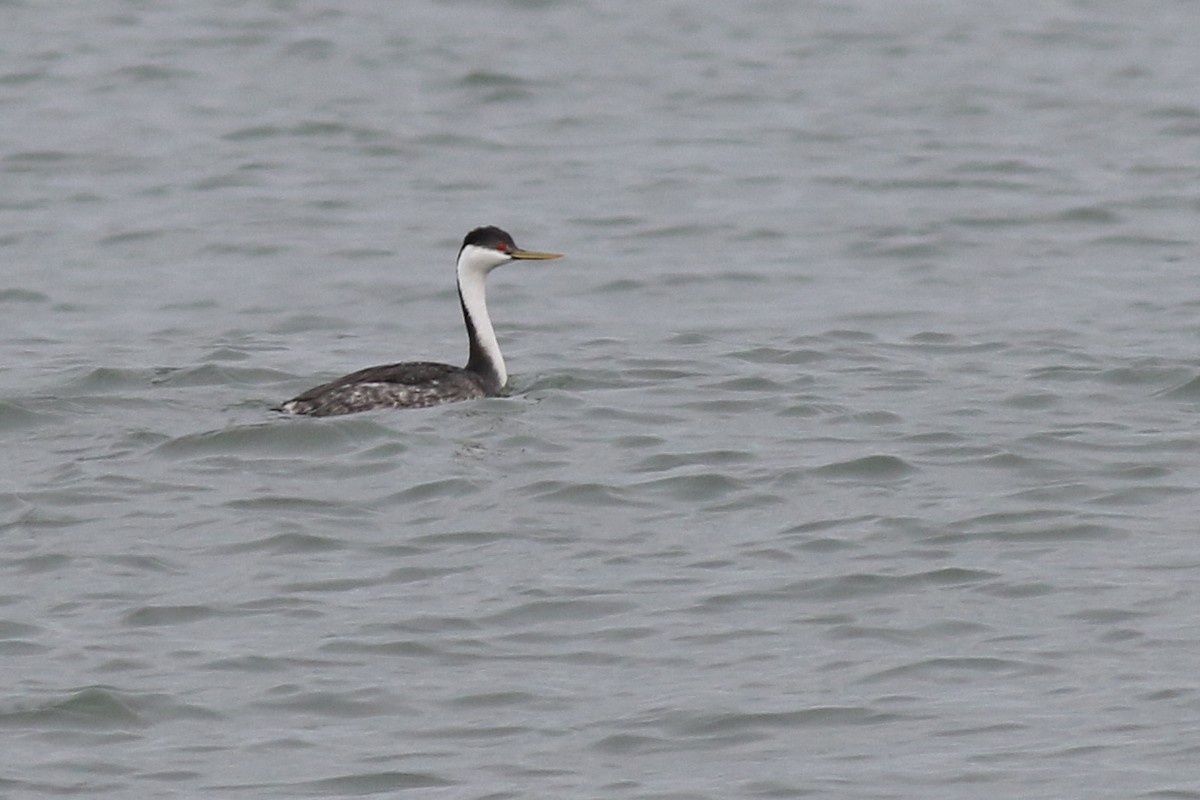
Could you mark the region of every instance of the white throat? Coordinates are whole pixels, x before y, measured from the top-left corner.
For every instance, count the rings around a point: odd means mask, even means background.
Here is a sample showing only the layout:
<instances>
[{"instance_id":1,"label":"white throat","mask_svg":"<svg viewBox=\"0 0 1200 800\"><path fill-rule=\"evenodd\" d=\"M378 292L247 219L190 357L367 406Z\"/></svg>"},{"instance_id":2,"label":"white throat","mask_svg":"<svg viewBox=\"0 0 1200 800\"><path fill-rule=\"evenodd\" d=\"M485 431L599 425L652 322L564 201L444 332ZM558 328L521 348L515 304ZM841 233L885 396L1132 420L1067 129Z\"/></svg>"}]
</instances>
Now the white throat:
<instances>
[{"instance_id":1,"label":"white throat","mask_svg":"<svg viewBox=\"0 0 1200 800\"><path fill-rule=\"evenodd\" d=\"M472 345L470 368L492 372L498 380L501 388L507 383L507 371L486 304L486 276L493 268L511 259L491 249L468 245L461 251L457 265L457 281L465 319Z\"/></svg>"}]
</instances>

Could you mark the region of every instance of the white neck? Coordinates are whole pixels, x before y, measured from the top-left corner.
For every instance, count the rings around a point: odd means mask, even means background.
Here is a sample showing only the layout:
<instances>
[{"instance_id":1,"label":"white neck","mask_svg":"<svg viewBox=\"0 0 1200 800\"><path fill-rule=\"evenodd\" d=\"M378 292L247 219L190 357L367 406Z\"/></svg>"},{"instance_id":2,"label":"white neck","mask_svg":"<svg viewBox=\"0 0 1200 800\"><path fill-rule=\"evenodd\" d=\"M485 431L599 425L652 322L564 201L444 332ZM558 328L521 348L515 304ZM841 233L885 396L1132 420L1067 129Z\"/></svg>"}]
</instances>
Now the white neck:
<instances>
[{"instance_id":1,"label":"white neck","mask_svg":"<svg viewBox=\"0 0 1200 800\"><path fill-rule=\"evenodd\" d=\"M493 374L499 382L499 389L507 383L507 371L487 308L485 282L487 273L500 263L504 263L509 258L490 250L469 245L460 254L457 266L458 289L471 342L471 350L468 368L480 372Z\"/></svg>"}]
</instances>

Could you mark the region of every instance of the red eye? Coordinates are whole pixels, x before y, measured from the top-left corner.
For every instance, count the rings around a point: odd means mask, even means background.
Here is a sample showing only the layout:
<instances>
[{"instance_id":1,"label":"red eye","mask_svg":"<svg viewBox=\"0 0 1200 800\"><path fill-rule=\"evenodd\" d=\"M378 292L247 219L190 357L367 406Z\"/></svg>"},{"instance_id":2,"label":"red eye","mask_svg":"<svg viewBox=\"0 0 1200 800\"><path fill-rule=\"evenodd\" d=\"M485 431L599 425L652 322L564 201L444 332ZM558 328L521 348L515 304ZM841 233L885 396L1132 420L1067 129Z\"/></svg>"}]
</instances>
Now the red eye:
<instances>
[{"instance_id":1,"label":"red eye","mask_svg":"<svg viewBox=\"0 0 1200 800\"><path fill-rule=\"evenodd\" d=\"M503 242L496 243L496 249L502 252L506 252L508 248L507 249L507 244Z\"/></svg>"}]
</instances>

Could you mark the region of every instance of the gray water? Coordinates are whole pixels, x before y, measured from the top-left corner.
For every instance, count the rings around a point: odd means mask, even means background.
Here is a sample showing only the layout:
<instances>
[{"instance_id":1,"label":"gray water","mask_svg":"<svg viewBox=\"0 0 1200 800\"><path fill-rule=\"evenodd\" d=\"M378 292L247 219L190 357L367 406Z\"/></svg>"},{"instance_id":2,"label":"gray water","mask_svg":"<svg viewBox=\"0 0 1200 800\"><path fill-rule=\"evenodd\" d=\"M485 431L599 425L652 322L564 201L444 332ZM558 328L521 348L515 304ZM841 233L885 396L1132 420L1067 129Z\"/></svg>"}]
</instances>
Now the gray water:
<instances>
[{"instance_id":1,"label":"gray water","mask_svg":"<svg viewBox=\"0 0 1200 800\"><path fill-rule=\"evenodd\" d=\"M1200 353L1200 6L1193 2L674 2L559 0L377 2L0 0L0 442L0 796L574 798L1200 798ZM560 262L506 266L492 275L490 301L513 376L509 398L321 420L279 418L269 406L344 371L409 357L461 362L466 350L451 268L460 237L478 224L505 226L522 246L568 253Z\"/></svg>"}]
</instances>

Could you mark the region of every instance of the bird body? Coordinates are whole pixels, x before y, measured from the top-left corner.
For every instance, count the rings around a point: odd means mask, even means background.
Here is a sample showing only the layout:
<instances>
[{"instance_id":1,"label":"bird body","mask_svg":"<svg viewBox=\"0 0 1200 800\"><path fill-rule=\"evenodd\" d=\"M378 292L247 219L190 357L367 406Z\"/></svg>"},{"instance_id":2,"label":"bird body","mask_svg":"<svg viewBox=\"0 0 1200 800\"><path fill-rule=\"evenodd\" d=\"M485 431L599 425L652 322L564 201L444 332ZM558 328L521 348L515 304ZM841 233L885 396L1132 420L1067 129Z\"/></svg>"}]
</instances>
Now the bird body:
<instances>
[{"instance_id":1,"label":"bird body","mask_svg":"<svg viewBox=\"0 0 1200 800\"><path fill-rule=\"evenodd\" d=\"M490 225L473 230L465 236L457 261L458 290L469 341L468 363L464 368L433 362L406 362L366 368L313 388L284 403L276 409L286 413L316 416L330 416L382 408L420 408L454 401L493 396L501 393L507 382L507 369L487 310L485 284L487 274L495 267L513 260L546 260L559 258L561 254L521 250L508 233Z\"/></svg>"}]
</instances>

